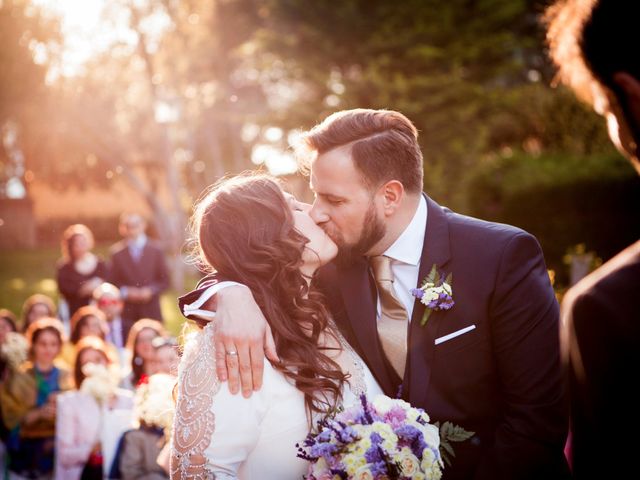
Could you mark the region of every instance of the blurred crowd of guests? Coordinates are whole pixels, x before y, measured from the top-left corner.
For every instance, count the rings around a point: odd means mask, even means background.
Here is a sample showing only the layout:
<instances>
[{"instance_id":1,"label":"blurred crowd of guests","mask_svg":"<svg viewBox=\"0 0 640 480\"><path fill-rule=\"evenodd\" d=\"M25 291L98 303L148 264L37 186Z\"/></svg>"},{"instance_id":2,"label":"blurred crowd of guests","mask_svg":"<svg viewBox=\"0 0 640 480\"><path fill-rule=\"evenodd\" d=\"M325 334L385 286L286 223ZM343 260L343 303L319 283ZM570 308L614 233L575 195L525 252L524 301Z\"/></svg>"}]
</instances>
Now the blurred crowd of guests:
<instances>
[{"instance_id":1,"label":"blurred crowd of guests","mask_svg":"<svg viewBox=\"0 0 640 480\"><path fill-rule=\"evenodd\" d=\"M126 214L121 217L120 232L124 239L112 247L108 261L102 259L92 252L94 241L91 231L84 225L72 225L65 230L62 240L62 258L57 266L58 287L67 315L59 315L53 300L46 295L34 294L24 304L21 321L10 310L0 309L0 478L21 479L168 478L168 453L162 450L167 444L173 408L172 393L179 361L179 345L164 329L159 296L168 287L169 277L162 250L145 235L145 221L139 214Z\"/></svg>"}]
</instances>

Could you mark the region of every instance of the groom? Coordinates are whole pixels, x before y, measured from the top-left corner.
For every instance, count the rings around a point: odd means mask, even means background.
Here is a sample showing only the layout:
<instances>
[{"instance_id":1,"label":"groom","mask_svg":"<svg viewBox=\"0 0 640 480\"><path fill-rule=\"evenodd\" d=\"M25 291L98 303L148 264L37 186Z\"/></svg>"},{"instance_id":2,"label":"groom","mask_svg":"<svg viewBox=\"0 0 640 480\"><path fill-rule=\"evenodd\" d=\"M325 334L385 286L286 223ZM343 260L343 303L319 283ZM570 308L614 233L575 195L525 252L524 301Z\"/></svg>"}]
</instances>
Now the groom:
<instances>
[{"instance_id":1,"label":"groom","mask_svg":"<svg viewBox=\"0 0 640 480\"><path fill-rule=\"evenodd\" d=\"M414 406L424 408L433 421L449 421L475 433L470 440L455 445L453 465L445 469L445 479L538 479L569 478L563 452L567 428L559 354L559 310L548 276L540 247L533 236L514 227L487 222L453 213L422 193L423 160L414 125L403 115L394 111L357 109L335 113L304 135L311 187L316 197L309 213L339 246L339 258L319 271L315 283L325 296L331 313L348 341L365 360L387 395L401 394ZM245 395L260 384L264 332L267 354L275 358L267 325L246 288L234 286L216 292L218 364L228 366L218 373L235 389L239 374ZM415 290L434 268L444 276L452 275L452 308L428 308L415 297ZM180 299L186 315L215 291L202 295L211 282L204 281L201 288ZM425 313L430 313L426 323L421 323Z\"/></svg>"}]
</instances>

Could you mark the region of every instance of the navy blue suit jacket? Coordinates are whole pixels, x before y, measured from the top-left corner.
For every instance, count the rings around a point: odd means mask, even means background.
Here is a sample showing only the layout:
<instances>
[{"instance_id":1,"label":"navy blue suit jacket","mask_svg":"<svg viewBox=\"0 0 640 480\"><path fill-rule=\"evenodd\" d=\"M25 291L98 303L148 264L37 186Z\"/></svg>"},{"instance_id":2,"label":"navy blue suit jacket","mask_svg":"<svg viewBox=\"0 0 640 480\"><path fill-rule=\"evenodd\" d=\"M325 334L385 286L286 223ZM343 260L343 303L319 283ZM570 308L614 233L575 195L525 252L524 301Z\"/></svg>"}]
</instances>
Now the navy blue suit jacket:
<instances>
[{"instance_id":1,"label":"navy blue suit jacket","mask_svg":"<svg viewBox=\"0 0 640 480\"><path fill-rule=\"evenodd\" d=\"M148 303L130 303L126 301L122 315L123 319L130 324L142 318L150 318L161 321L163 320L160 304L160 294L169 287L169 276L163 251L153 240L147 240L140 258L137 262L131 257L126 241L118 242L111 249L110 281L119 288L123 286L148 287L153 291L152 297Z\"/></svg>"}]
</instances>

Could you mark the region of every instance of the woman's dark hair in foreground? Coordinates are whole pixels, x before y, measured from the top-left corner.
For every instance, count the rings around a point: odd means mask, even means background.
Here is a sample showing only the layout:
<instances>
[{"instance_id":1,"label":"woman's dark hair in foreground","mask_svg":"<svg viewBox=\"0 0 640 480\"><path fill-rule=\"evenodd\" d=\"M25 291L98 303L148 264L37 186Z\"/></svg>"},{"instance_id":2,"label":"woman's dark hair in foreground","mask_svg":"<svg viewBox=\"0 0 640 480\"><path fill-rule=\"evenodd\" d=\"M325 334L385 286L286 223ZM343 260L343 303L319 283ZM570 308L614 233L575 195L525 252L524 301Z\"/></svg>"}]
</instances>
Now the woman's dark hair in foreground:
<instances>
[{"instance_id":1,"label":"woman's dark hair in foreground","mask_svg":"<svg viewBox=\"0 0 640 480\"><path fill-rule=\"evenodd\" d=\"M300 270L302 254L308 239L295 230L293 216L279 185L270 176L253 174L235 177L218 182L196 204L191 224L201 268L216 272L225 280L236 281L248 286L271 327L280 360L274 367L295 382L296 387L304 393L307 412L327 413L335 407L341 396L342 386L346 378L336 363L328 357L318 345L320 335L325 332L332 336L328 313L320 294L309 287Z\"/></svg>"}]
</instances>

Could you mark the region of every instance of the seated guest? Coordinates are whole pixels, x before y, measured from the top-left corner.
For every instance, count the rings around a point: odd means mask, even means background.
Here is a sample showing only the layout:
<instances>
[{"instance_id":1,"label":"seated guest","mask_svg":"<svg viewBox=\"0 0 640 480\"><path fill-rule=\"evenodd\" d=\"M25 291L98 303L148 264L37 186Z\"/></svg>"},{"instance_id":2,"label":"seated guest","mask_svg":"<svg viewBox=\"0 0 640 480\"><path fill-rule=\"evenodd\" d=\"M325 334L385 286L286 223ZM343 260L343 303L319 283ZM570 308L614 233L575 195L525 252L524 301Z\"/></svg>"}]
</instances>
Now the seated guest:
<instances>
[{"instance_id":1,"label":"seated guest","mask_svg":"<svg viewBox=\"0 0 640 480\"><path fill-rule=\"evenodd\" d=\"M95 478L102 478L103 467L101 446L102 408L131 409L134 401L130 392L116 388L117 379L111 383L105 378L104 398L98 398L90 392L84 391L82 387L87 377L83 369L87 364L101 365L108 369L115 361L102 339L96 336L85 336L76 343L76 354L73 373L76 389L58 396L56 434L56 457L55 480L73 480Z\"/></svg>"},{"instance_id":2,"label":"seated guest","mask_svg":"<svg viewBox=\"0 0 640 480\"><path fill-rule=\"evenodd\" d=\"M166 331L159 321L151 319L140 319L134 324L129 333L126 346L127 352L131 359L131 370L123 382L123 387L133 390L142 382L146 381L149 375L154 373L155 352L151 342L157 337L166 336Z\"/></svg>"},{"instance_id":3,"label":"seated guest","mask_svg":"<svg viewBox=\"0 0 640 480\"><path fill-rule=\"evenodd\" d=\"M109 327L103 312L94 306L88 305L79 308L71 318L71 334L68 342L64 344L60 357L71 369L74 365L76 348L77 343L83 338L90 335L98 337L105 341L109 333ZM106 341L106 347L113 358L118 359L118 351L112 343Z\"/></svg>"},{"instance_id":4,"label":"seated guest","mask_svg":"<svg viewBox=\"0 0 640 480\"><path fill-rule=\"evenodd\" d=\"M52 299L45 295L37 293L27 298L23 305L22 312L22 323L21 328L22 332L26 332L30 325L39 318L46 317L55 318L57 313L55 305Z\"/></svg>"},{"instance_id":5,"label":"seated guest","mask_svg":"<svg viewBox=\"0 0 640 480\"><path fill-rule=\"evenodd\" d=\"M7 339L9 333L13 333L17 335L17 320L14 314L10 311L6 309L0 309L0 384L3 384L7 378L9 374L10 365L8 360L2 347ZM2 418L2 410L0 407L0 471L4 471L5 445L8 439L9 431L4 425Z\"/></svg>"},{"instance_id":6,"label":"seated guest","mask_svg":"<svg viewBox=\"0 0 640 480\"><path fill-rule=\"evenodd\" d=\"M0 346L5 343L6 335L10 332L17 332L17 319L15 315L9 310L5 309L0 309ZM6 367L6 363L3 357L0 355L0 382L4 381Z\"/></svg>"},{"instance_id":7,"label":"seated guest","mask_svg":"<svg viewBox=\"0 0 640 480\"><path fill-rule=\"evenodd\" d=\"M3 344L6 334L11 331L17 332L17 317L10 310L2 308L0 311L0 344Z\"/></svg>"},{"instance_id":8,"label":"seated guest","mask_svg":"<svg viewBox=\"0 0 640 480\"><path fill-rule=\"evenodd\" d=\"M177 376L177 369L180 361L179 348L177 341L172 337L157 337L151 342L154 349L154 374L162 373Z\"/></svg>"},{"instance_id":9,"label":"seated guest","mask_svg":"<svg viewBox=\"0 0 640 480\"><path fill-rule=\"evenodd\" d=\"M4 422L6 427L11 431L8 446L11 461L9 467L12 472L31 478L38 478L52 474L53 462L56 409L56 397L60 392L70 388L72 384L69 372L54 364L54 360L60 351L63 339L62 324L58 319L45 317L37 320L31 324L26 333L26 337L29 347L29 360L22 369L0 387Z\"/></svg>"},{"instance_id":10,"label":"seated guest","mask_svg":"<svg viewBox=\"0 0 640 480\"><path fill-rule=\"evenodd\" d=\"M140 386L136 391L134 415L139 425L137 429L124 433L119 462L121 476L122 480L134 480L143 478L150 480L160 480L169 478L168 473L158 464L158 456L167 442L172 424L174 407L172 393L175 382L175 376L163 374L155 374L150 376L147 383Z\"/></svg>"},{"instance_id":11,"label":"seated guest","mask_svg":"<svg viewBox=\"0 0 640 480\"><path fill-rule=\"evenodd\" d=\"M104 280L108 274L107 266L105 262L91 252L94 245L93 233L83 224L70 225L64 232L61 243L62 257L57 266L57 278L58 288L68 305L70 318L80 306L81 307L89 304L93 292Z\"/></svg>"}]
</instances>

